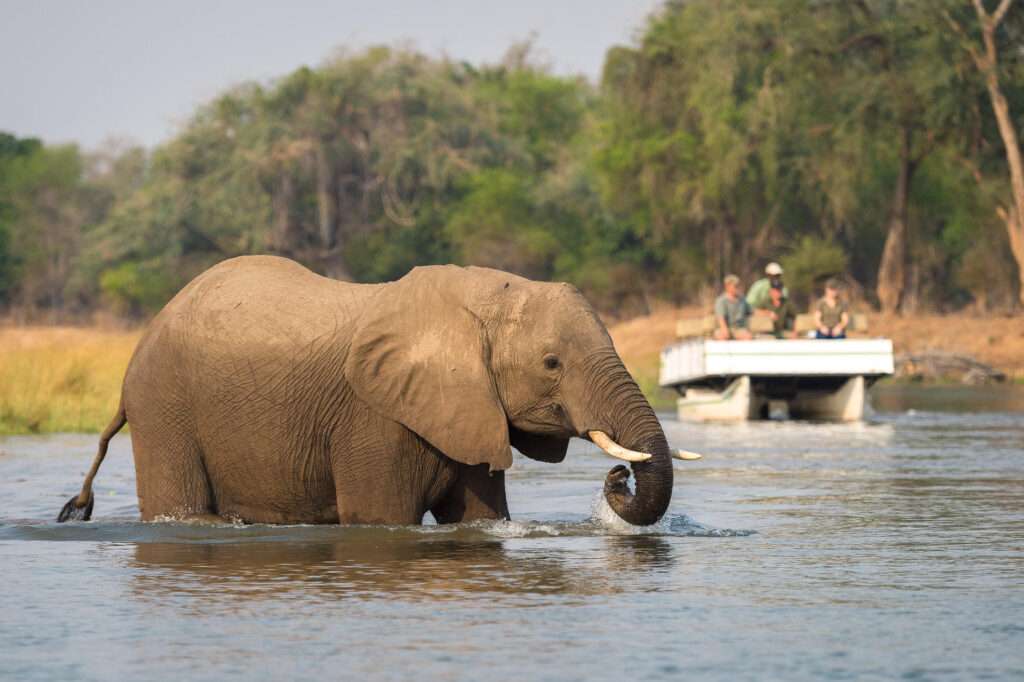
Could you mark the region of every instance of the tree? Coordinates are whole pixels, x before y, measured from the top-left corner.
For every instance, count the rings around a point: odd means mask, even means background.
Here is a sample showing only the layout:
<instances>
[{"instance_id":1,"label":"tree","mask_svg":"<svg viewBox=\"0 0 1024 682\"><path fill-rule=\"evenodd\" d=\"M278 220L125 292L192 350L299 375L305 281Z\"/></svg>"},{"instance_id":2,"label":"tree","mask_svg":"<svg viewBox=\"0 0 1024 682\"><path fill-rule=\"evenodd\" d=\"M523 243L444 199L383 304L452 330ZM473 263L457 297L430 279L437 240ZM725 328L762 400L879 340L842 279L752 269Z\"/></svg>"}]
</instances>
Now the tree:
<instances>
[{"instance_id":1,"label":"tree","mask_svg":"<svg viewBox=\"0 0 1024 682\"><path fill-rule=\"evenodd\" d=\"M11 227L7 236L9 256L15 263L17 283L12 297L27 309L45 307L55 314L65 305L64 291L77 256L83 227L92 219L86 194L89 190L82 184L83 164L81 156L76 146L43 147L29 144L29 153L19 153L5 163L0 193L0 203L5 205Z\"/></svg>"},{"instance_id":2,"label":"tree","mask_svg":"<svg viewBox=\"0 0 1024 682\"><path fill-rule=\"evenodd\" d=\"M972 0L980 36L981 46L968 35L963 21L959 19L947 8L943 15L956 34L962 38L962 44L970 55L977 70L983 78L1005 152L1005 157L1010 177L1010 205L998 205L997 210L1005 224L1011 251L1017 264L1020 302L1024 304L1024 167L1017 133L1008 101L1001 83L1000 72L999 30L1012 6L1013 0L1001 0L994 11L989 12L981 0Z\"/></svg>"},{"instance_id":3,"label":"tree","mask_svg":"<svg viewBox=\"0 0 1024 682\"><path fill-rule=\"evenodd\" d=\"M14 205L18 198L12 175L14 171L13 162L18 159L30 156L42 148L41 140L33 138L19 138L11 134L0 132L0 304L9 303L19 278L18 260L14 252L13 237L17 216Z\"/></svg>"},{"instance_id":4,"label":"tree","mask_svg":"<svg viewBox=\"0 0 1024 682\"><path fill-rule=\"evenodd\" d=\"M671 2L651 18L637 48L616 48L608 53L602 79L604 122L596 158L603 199L619 219L629 224L630 240L641 248L644 267L680 271L674 286L694 290L734 269L751 272L763 254L780 244L785 229L801 230L812 221L810 207L802 191L804 110L793 96L789 38L808 14L794 10L799 3Z\"/></svg>"},{"instance_id":5,"label":"tree","mask_svg":"<svg viewBox=\"0 0 1024 682\"><path fill-rule=\"evenodd\" d=\"M974 102L973 93L955 64L948 59L952 44L932 19L928 2L890 2L886 0L863 0L858 2L821 4L813 13L816 28L804 48L810 67L819 76L807 100L823 133L818 137L811 157L825 172L821 173L823 194L840 198L827 204L832 220L852 227L874 212L864 203L883 200L870 191L872 178L884 173L891 182L884 214L884 244L878 261L875 291L882 310L897 311L902 307L910 278L908 268L911 245L916 241L911 232L910 215L915 183L923 164L937 150L959 134Z\"/></svg>"}]
</instances>

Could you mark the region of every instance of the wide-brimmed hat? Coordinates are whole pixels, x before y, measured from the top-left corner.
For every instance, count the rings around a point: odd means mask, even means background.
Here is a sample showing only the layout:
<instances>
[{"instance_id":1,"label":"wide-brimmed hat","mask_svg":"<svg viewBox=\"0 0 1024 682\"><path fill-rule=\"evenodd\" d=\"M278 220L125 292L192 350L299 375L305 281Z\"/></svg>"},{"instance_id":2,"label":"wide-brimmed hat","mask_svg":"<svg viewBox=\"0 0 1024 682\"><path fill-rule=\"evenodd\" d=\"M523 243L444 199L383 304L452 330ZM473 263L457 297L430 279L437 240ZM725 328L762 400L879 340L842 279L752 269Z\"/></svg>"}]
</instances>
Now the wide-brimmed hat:
<instances>
[{"instance_id":1,"label":"wide-brimmed hat","mask_svg":"<svg viewBox=\"0 0 1024 682\"><path fill-rule=\"evenodd\" d=\"M770 276L778 276L783 274L783 269L778 263L774 262L770 262L765 268L765 273Z\"/></svg>"}]
</instances>

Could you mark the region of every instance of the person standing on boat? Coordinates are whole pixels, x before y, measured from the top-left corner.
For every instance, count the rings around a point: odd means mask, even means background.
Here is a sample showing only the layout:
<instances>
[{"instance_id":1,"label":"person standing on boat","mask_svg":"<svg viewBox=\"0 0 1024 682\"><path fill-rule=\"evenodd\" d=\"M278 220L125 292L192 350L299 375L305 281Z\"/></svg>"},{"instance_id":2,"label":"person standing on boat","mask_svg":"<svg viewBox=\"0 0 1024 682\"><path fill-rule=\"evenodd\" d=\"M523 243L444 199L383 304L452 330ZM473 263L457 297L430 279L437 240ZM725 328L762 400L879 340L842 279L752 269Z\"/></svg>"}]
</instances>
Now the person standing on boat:
<instances>
[{"instance_id":1,"label":"person standing on boat","mask_svg":"<svg viewBox=\"0 0 1024 682\"><path fill-rule=\"evenodd\" d=\"M840 300L841 284L835 279L829 279L826 283L824 296L817 304L814 314L816 330L815 337L819 339L842 339L846 337L845 331L849 323L850 317L846 304Z\"/></svg>"},{"instance_id":2,"label":"person standing on boat","mask_svg":"<svg viewBox=\"0 0 1024 682\"><path fill-rule=\"evenodd\" d=\"M714 338L718 340L747 340L753 338L749 329L749 320L752 310L750 305L740 292L740 279L736 275L728 274L723 281L725 292L716 299L714 309L717 326L714 333Z\"/></svg>"},{"instance_id":3,"label":"person standing on boat","mask_svg":"<svg viewBox=\"0 0 1024 682\"><path fill-rule=\"evenodd\" d=\"M770 304L770 288L779 288L784 298L788 299L788 292L783 282L783 268L776 262L770 262L765 268L765 277L754 282L747 293L746 300L753 310L763 309Z\"/></svg>"}]
</instances>

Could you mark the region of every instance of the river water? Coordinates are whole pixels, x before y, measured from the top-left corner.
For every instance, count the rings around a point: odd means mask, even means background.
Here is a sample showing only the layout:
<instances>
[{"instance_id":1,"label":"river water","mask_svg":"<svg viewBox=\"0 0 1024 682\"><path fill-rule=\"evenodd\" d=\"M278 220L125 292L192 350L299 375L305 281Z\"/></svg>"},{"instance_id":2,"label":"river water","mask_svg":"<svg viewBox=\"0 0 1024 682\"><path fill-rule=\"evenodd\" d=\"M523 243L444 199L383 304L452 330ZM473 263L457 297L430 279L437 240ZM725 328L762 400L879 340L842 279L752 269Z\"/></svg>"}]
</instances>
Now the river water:
<instances>
[{"instance_id":1,"label":"river water","mask_svg":"<svg viewBox=\"0 0 1024 682\"><path fill-rule=\"evenodd\" d=\"M671 443L707 454L700 463L678 463L673 503L663 524L646 530L616 522L597 494L611 461L575 442L562 466L517 459L507 481L513 522L451 527L211 527L138 523L128 436L117 436L98 479L94 522L57 525L51 520L79 484L94 452L96 436L12 437L0 441L0 679L76 679L260 680L313 678L546 680L659 679L763 680L930 679L1021 679L1024 675L1024 394L1014 390L890 389L875 396L878 411L863 424L755 423L728 426L684 424L664 416Z\"/></svg>"}]
</instances>

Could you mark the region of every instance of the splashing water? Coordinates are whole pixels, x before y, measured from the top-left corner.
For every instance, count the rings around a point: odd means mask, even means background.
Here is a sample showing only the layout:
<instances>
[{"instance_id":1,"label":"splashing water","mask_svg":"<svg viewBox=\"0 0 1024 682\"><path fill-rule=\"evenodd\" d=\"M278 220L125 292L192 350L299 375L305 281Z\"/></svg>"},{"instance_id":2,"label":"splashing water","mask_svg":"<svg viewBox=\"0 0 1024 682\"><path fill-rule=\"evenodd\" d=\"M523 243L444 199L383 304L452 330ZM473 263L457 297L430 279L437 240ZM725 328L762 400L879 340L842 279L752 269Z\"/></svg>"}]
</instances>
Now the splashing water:
<instances>
[{"instance_id":1,"label":"splashing water","mask_svg":"<svg viewBox=\"0 0 1024 682\"><path fill-rule=\"evenodd\" d=\"M684 514L667 514L656 523L649 526L636 526L622 519L609 505L602 491L594 496L591 509L591 520L600 530L612 535L648 535L702 537L742 537L754 534L757 531L749 530L717 529L699 523Z\"/></svg>"}]
</instances>

